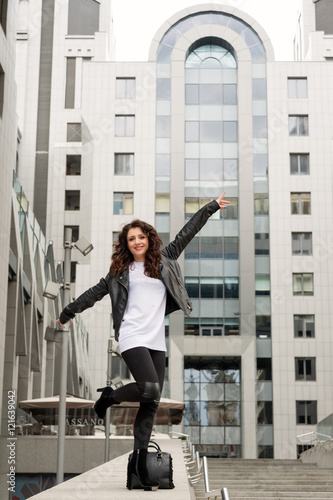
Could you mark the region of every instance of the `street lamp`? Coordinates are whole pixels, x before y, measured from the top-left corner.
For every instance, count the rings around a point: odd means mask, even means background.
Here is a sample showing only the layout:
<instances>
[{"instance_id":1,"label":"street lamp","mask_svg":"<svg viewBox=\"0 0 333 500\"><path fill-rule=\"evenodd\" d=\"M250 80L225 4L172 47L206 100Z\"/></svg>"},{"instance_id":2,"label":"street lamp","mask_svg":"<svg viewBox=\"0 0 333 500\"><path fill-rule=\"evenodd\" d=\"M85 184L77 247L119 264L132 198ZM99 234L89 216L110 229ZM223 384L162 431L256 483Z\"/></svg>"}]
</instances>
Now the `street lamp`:
<instances>
[{"instance_id":1,"label":"street lamp","mask_svg":"<svg viewBox=\"0 0 333 500\"><path fill-rule=\"evenodd\" d=\"M61 370L60 377L59 400L58 433L57 479L57 485L64 481L64 455L65 433L66 407L67 383L68 350L69 340L69 329L66 328L62 330ZM71 300L70 292L71 290L71 251L74 246L85 256L93 249L93 245L83 236L75 243L72 242L72 228L66 226L65 230L64 257L64 283L62 284L52 282L48 282L42 296L55 300L61 286L64 290L63 307L67 306Z\"/></svg>"}]
</instances>

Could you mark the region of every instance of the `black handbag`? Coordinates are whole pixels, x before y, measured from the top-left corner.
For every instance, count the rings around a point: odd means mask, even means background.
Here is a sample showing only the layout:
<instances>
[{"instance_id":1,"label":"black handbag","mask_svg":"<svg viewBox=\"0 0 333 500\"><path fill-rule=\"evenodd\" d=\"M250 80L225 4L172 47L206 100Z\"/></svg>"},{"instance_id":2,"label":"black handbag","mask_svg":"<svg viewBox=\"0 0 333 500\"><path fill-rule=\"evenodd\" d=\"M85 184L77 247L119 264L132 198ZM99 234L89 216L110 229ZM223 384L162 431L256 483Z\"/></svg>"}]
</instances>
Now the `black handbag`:
<instances>
[{"instance_id":1,"label":"black handbag","mask_svg":"<svg viewBox=\"0 0 333 500\"><path fill-rule=\"evenodd\" d=\"M159 483L159 489L172 489L175 487L173 481L173 474L172 457L168 452L163 452L158 444L154 441L150 441L147 449L154 448L154 451L148 451L147 456L147 467L150 479ZM132 489L138 489L142 487L138 481L133 481L132 485ZM133 454L131 453L128 460L128 467L130 463Z\"/></svg>"}]
</instances>

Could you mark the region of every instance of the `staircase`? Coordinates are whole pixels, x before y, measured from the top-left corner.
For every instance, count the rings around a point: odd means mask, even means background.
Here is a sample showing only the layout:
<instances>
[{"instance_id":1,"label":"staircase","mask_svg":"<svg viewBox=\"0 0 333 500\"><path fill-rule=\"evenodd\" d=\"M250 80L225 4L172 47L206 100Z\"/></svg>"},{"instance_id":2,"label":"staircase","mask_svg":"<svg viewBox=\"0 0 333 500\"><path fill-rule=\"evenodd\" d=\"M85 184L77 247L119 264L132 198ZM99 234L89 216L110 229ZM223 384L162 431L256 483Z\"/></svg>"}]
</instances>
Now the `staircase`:
<instances>
[{"instance_id":1,"label":"staircase","mask_svg":"<svg viewBox=\"0 0 333 500\"><path fill-rule=\"evenodd\" d=\"M304 500L308 499L315 500L333 499L333 469L318 468L317 464L305 464L298 460L285 460L263 459L254 460L248 459L235 459L207 458L210 490L228 488L230 500ZM205 499L204 481L202 479L193 486L196 500Z\"/></svg>"}]
</instances>

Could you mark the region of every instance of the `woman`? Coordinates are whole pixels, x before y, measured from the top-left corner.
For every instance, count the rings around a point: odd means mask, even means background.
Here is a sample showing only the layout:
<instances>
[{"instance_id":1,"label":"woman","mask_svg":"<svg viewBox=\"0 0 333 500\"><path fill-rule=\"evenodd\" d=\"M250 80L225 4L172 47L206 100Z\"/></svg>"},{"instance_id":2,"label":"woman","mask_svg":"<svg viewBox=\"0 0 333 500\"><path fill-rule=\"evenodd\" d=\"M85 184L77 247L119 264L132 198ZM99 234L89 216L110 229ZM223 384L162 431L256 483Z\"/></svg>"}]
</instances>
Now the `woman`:
<instances>
[{"instance_id":1,"label":"woman","mask_svg":"<svg viewBox=\"0 0 333 500\"><path fill-rule=\"evenodd\" d=\"M155 490L160 485L149 478L146 462L148 445L152 430L154 418L163 387L165 366L165 343L164 316L180 309L189 317L192 309L183 281L177 259L188 244L204 225L213 213L228 206L229 202L223 200L224 192L218 199L207 204L194 215L177 235L174 241L161 250L162 242L153 226L139 220L135 220L124 226L118 237L109 272L98 284L85 292L62 310L58 322L64 324L79 313L90 307L109 293L111 299L115 337L118 341L121 354L135 381L115 390L108 386L97 391L103 392L94 407L98 417L104 418L107 408L124 401L141 403L134 424L134 448L133 457L128 469L128 488L132 490L132 481L136 479L146 490Z\"/></svg>"}]
</instances>

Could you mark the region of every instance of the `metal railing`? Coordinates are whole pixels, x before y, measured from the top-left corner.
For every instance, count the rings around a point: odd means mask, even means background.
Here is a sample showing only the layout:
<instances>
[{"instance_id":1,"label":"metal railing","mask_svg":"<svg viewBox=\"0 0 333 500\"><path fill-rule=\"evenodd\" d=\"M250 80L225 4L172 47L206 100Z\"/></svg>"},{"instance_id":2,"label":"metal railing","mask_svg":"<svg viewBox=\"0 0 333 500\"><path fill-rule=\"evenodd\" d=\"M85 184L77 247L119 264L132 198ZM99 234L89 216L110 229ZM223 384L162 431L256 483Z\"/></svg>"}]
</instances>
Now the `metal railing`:
<instances>
[{"instance_id":1,"label":"metal railing","mask_svg":"<svg viewBox=\"0 0 333 500\"><path fill-rule=\"evenodd\" d=\"M315 446L321 445L327 441L333 441L333 413L325 418L318 422L314 431L296 436L296 440L298 445L302 447L302 451Z\"/></svg>"},{"instance_id":2,"label":"metal railing","mask_svg":"<svg viewBox=\"0 0 333 500\"><path fill-rule=\"evenodd\" d=\"M304 447L315 446L320 445L327 441L332 440L332 437L328 435L323 434L316 431L312 431L312 432L307 433L296 436L297 444Z\"/></svg>"},{"instance_id":3,"label":"metal railing","mask_svg":"<svg viewBox=\"0 0 333 500\"><path fill-rule=\"evenodd\" d=\"M175 437L183 439L183 449L185 465L188 472L187 477L191 485L192 485L199 481L203 474L205 493L205 499L215 498L214 499L230 500L228 489L224 488L214 490L210 490L207 460L205 455L201 461L199 453L191 442L190 443L189 435L171 431L170 434L171 437Z\"/></svg>"},{"instance_id":4,"label":"metal railing","mask_svg":"<svg viewBox=\"0 0 333 500\"><path fill-rule=\"evenodd\" d=\"M207 499L212 498L218 499L221 494L221 496L222 500L230 500L230 498L229 493L227 488L223 488L214 490L210 490L209 481L207 458L205 455L203 458L203 468L204 480L205 492L205 496Z\"/></svg>"}]
</instances>

